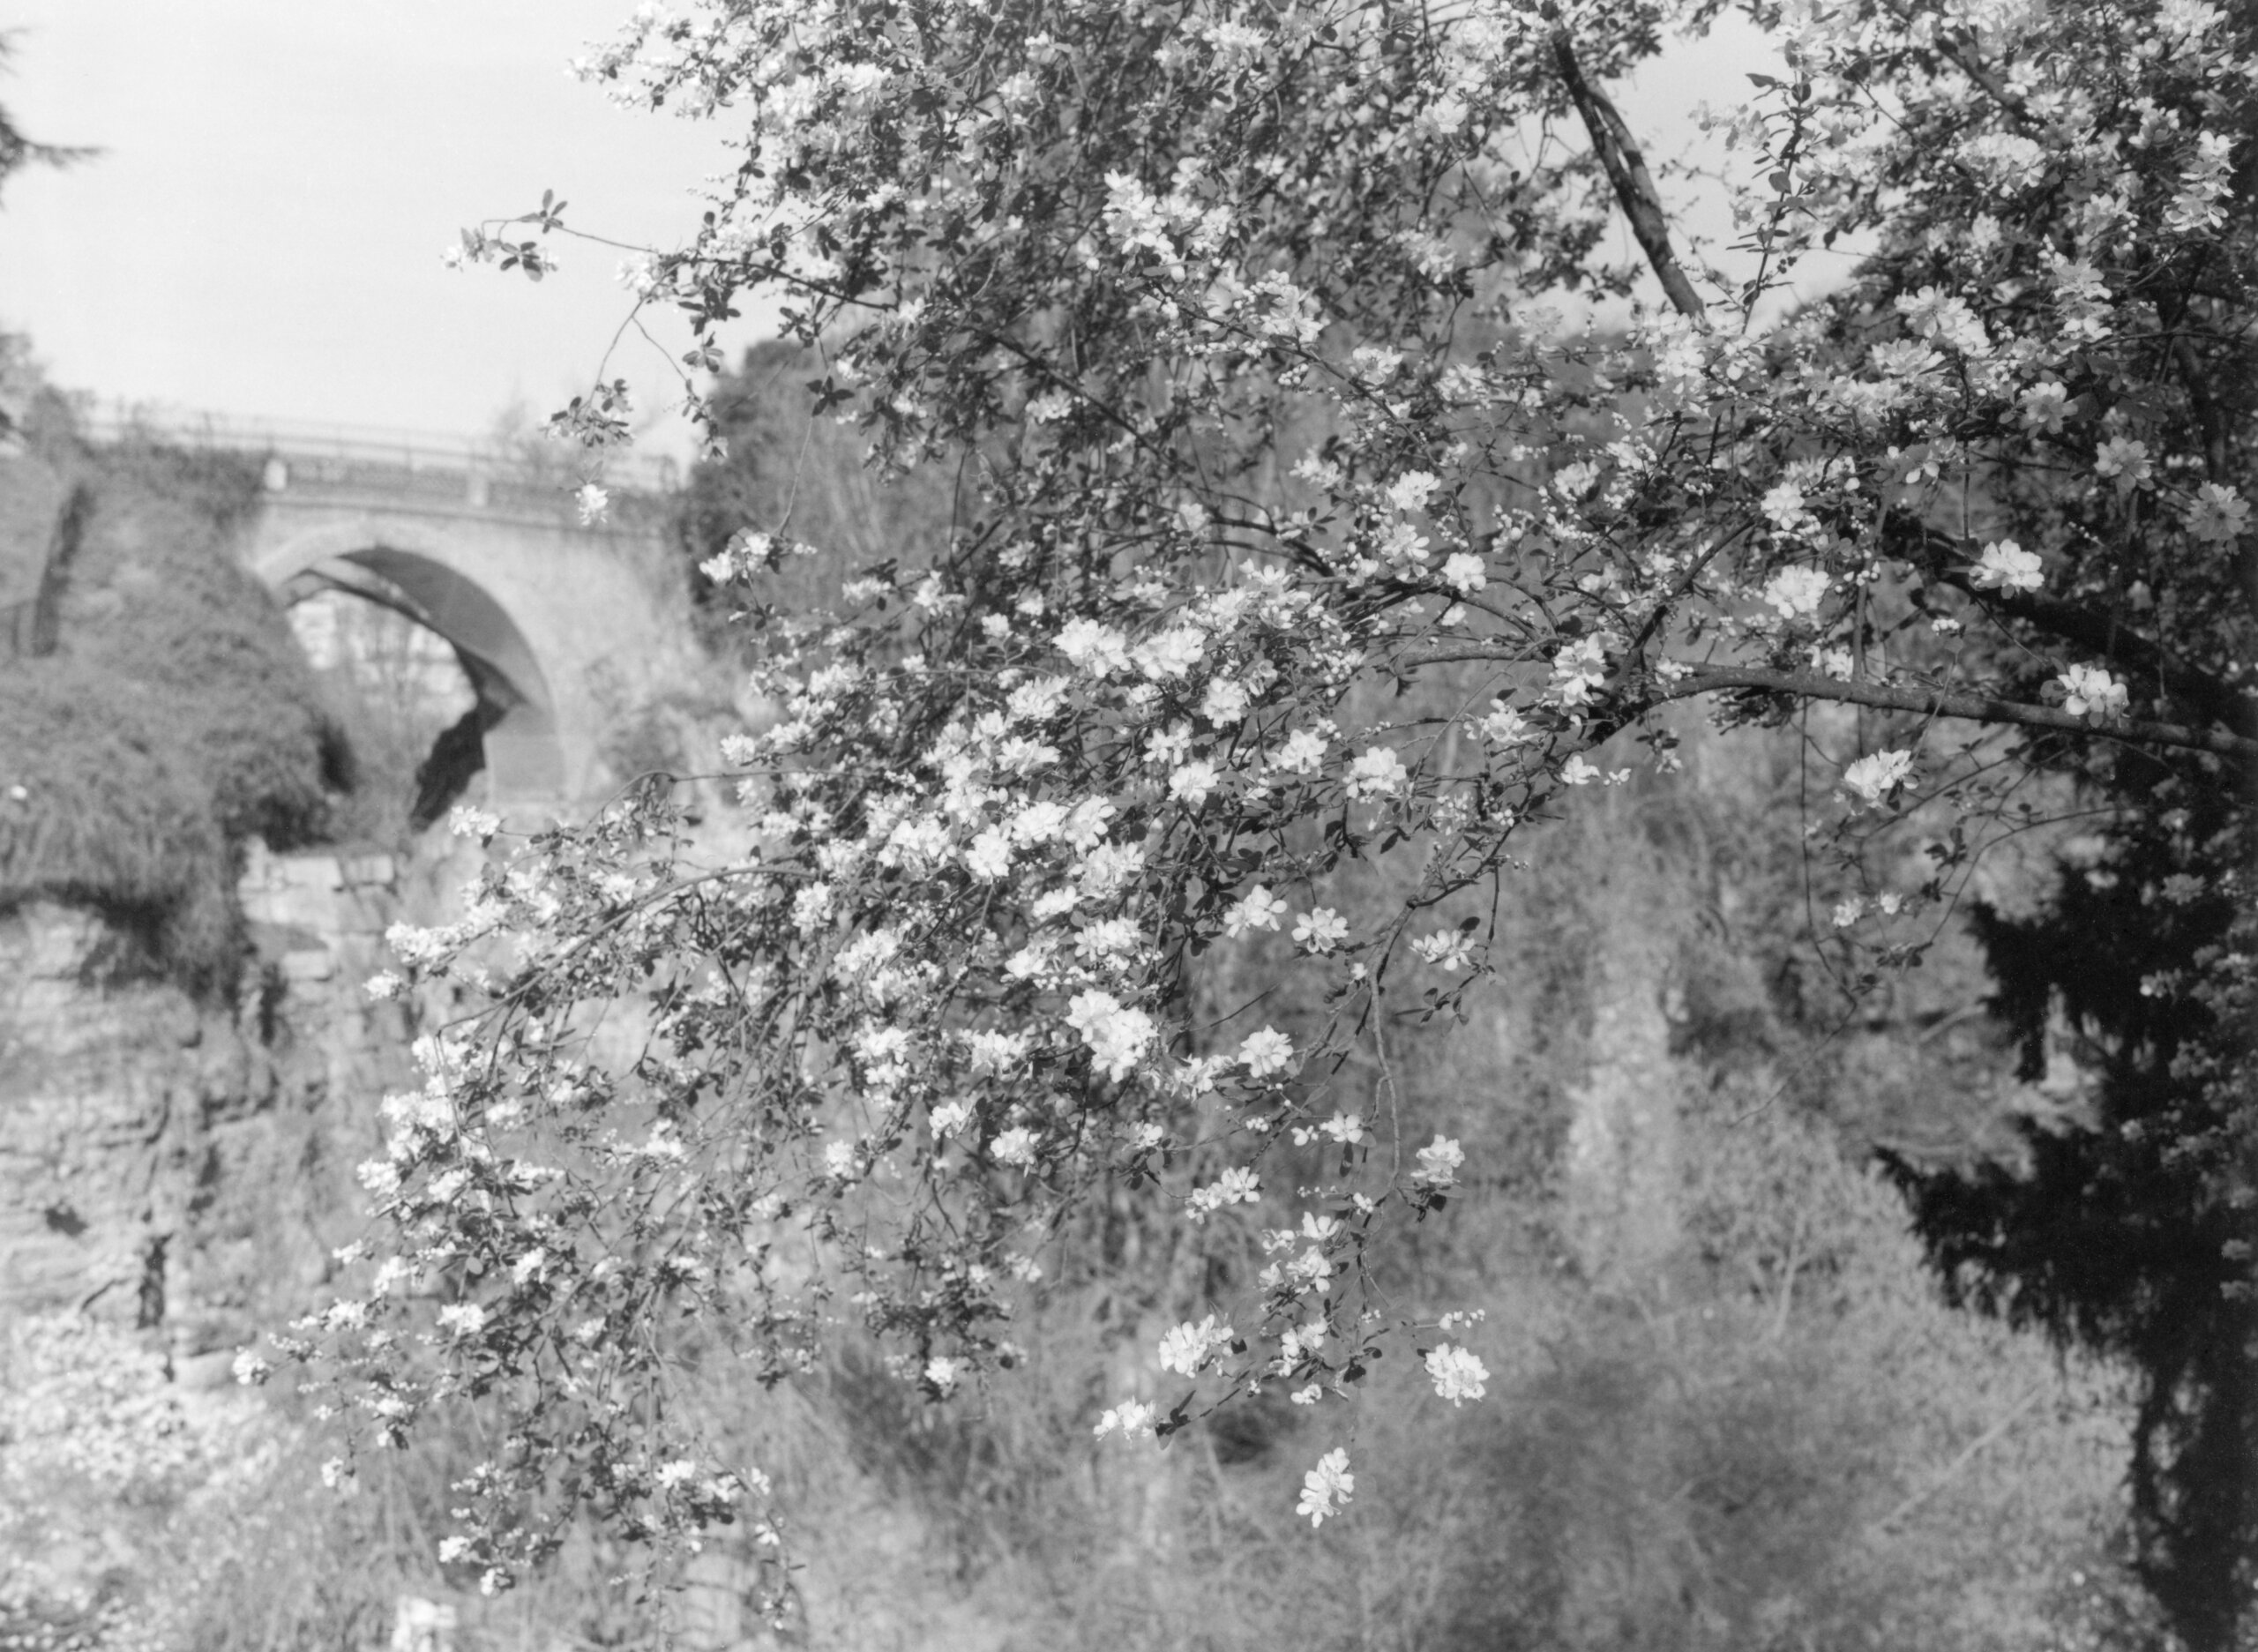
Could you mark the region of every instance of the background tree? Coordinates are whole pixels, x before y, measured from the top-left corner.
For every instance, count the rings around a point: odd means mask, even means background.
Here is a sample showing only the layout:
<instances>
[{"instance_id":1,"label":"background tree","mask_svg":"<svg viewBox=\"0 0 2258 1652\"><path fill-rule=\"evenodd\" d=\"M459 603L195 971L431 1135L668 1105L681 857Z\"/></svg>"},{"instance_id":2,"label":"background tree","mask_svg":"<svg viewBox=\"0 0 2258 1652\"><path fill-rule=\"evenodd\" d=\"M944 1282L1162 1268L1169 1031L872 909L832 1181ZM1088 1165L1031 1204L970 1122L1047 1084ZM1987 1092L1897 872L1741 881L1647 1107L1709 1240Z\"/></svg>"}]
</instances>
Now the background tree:
<instances>
[{"instance_id":1,"label":"background tree","mask_svg":"<svg viewBox=\"0 0 2258 1652\"><path fill-rule=\"evenodd\" d=\"M441 1042L369 1179L406 1241L385 1286L328 1316L350 1330L400 1312L391 1289L421 1268L456 1280L436 1376L402 1362L388 1330L360 1347L361 1402L387 1433L448 1394L495 1394L510 1417L458 1549L503 1577L550 1541L525 1500L543 1490L594 1500L632 1532L684 1530L729 1515L758 1483L700 1454L663 1402L678 1357L657 1316L689 1310L769 1380L807 1367L841 1274L899 1379L936 1402L1023 1353L1002 1333L1043 1248L1103 1177L1151 1189L1193 1222L1278 1220L1256 1283L1160 1340L1170 1389L1120 1395L1101 1429L1167 1435L1213 1404L1281 1387L1328 1416L1406 1339L1444 1400L1477 1398L1484 1378L1457 1327L1394 1308L1374 1269L1389 1237L1444 1205L1465 1161L1457 1140L1407 1139L1387 1085L1372 1115L1340 1103L1398 1020L1454 1012L1503 946L1486 901L1522 825L1631 774L1630 741L1672 765L1671 701L1712 695L1728 723L1851 706L1828 844L1848 879L1834 950L1853 986L1912 962L1997 843L2075 809L2115 841L2202 823L2175 865L2202 902L2245 902L2252 721L2247 521L2250 19L2202 4L1931 12L1865 3L1759 13L1789 63L1730 123L1747 167L1731 270L1679 245L1632 129L1604 89L1659 45L1654 7L1055 5L929 7L862 0L640 19L588 72L741 123L747 155L690 249L653 259L639 284L706 333L766 292L823 364L815 403L859 413L883 474L941 464L970 477L975 500L930 564L874 566L819 612L747 606L780 721L732 750L763 840L751 858L699 865L660 793L529 848L455 930L405 938L413 962L444 971L506 933L523 959L484 1024ZM2247 1099L2222 1028L2247 998L2251 956L2200 938L2153 995L2188 1000L2165 1059L2219 1075L2209 1113L2142 1112L2187 1128L2172 1222L2247 1202ZM1217 941L1273 932L1318 1013L1281 1028L1268 996L1207 1004L1201 959ZM1620 211L1668 307L1606 330L1562 318L1643 290L1607 253ZM704 564L715 585L757 581L797 548L750 527ZM1401 853L1417 871L1355 912L1323 903L1344 865ZM1316 1457L1297 1510L1321 1524L1355 1495L1346 1443ZM556 213L468 236L466 257L525 267ZM1839 246L1868 248L1831 294L1783 306L1783 283ZM2167 1489L2177 1426L2150 1431L2160 1540L2196 1506ZM2166 1592L2183 1636L2215 1647L2232 1622ZM592 443L620 433L601 394L563 419ZM626 1046L594 1014L628 998L644 1006Z\"/></svg>"},{"instance_id":2,"label":"background tree","mask_svg":"<svg viewBox=\"0 0 2258 1652\"><path fill-rule=\"evenodd\" d=\"M32 165L66 166L91 157L98 151L83 146L58 146L31 139L4 108L0 108L0 185L15 172ZM19 31L0 31L0 71L4 71L16 52Z\"/></svg>"}]
</instances>

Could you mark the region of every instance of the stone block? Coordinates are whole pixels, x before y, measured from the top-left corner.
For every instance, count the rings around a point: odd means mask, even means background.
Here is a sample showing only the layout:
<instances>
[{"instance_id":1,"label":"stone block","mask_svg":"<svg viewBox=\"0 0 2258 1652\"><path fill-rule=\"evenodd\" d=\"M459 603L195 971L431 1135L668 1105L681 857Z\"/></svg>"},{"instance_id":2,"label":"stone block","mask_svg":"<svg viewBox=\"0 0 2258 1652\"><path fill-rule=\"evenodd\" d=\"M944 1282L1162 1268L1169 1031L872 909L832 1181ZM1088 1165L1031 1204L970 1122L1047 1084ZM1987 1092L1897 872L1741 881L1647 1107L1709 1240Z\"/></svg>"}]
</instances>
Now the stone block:
<instances>
[{"instance_id":1,"label":"stone block","mask_svg":"<svg viewBox=\"0 0 2258 1652\"><path fill-rule=\"evenodd\" d=\"M283 879L290 888L333 891L343 889L346 881L340 862L333 856L306 854L278 857L275 863Z\"/></svg>"},{"instance_id":2,"label":"stone block","mask_svg":"<svg viewBox=\"0 0 2258 1652\"><path fill-rule=\"evenodd\" d=\"M348 857L341 862L340 871L344 883L348 886L392 887L397 883L397 866L393 856L384 852Z\"/></svg>"},{"instance_id":3,"label":"stone block","mask_svg":"<svg viewBox=\"0 0 2258 1652\"><path fill-rule=\"evenodd\" d=\"M286 953L281 960L281 970L285 978L293 983L310 983L328 980L336 974L336 961L333 954L325 947L297 950Z\"/></svg>"}]
</instances>

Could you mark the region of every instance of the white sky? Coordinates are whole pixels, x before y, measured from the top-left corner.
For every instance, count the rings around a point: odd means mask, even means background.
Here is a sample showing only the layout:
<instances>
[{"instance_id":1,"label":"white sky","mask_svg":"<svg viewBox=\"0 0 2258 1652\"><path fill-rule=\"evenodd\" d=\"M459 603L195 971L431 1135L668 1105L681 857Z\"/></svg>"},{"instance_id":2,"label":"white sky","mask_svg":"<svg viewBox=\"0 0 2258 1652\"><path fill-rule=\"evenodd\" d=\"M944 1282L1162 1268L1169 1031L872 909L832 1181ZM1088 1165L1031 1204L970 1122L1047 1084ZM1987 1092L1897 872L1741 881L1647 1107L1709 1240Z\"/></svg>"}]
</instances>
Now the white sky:
<instances>
[{"instance_id":1,"label":"white sky","mask_svg":"<svg viewBox=\"0 0 2258 1652\"><path fill-rule=\"evenodd\" d=\"M564 72L564 62L632 9L616 0L16 0L14 71L0 95L26 132L45 142L101 145L108 153L70 170L19 172L0 197L0 325L26 332L56 383L114 397L238 415L479 433L514 399L543 415L591 378L628 306L615 278L620 254L559 243L565 268L538 286L489 269L448 273L437 256L462 226L530 209L550 186L572 203L568 221L620 238L676 244L697 221L696 185L728 163L718 127L619 108ZM614 372L657 394L667 381L639 340L615 357Z\"/></svg>"},{"instance_id":2,"label":"white sky","mask_svg":"<svg viewBox=\"0 0 2258 1652\"><path fill-rule=\"evenodd\" d=\"M80 168L19 173L0 197L0 326L27 332L55 381L101 397L235 415L479 434L514 400L542 415L589 381L628 308L610 250L559 243L565 269L538 286L489 270L447 273L437 258L460 226L528 209L552 186L571 203L570 222L622 240L676 245L696 222L699 181L729 164L720 127L622 109L564 72L565 60L612 30L632 0L14 0L7 26L19 30L13 73L0 95L25 131L43 141L102 146L107 153ZM1656 160L1690 140L1692 105L1746 96L1750 37L1722 26L1718 36L1650 66L1616 95ZM611 362L651 408L669 400L669 379L649 347L631 337ZM677 420L645 437L660 451L684 452L688 435Z\"/></svg>"}]
</instances>

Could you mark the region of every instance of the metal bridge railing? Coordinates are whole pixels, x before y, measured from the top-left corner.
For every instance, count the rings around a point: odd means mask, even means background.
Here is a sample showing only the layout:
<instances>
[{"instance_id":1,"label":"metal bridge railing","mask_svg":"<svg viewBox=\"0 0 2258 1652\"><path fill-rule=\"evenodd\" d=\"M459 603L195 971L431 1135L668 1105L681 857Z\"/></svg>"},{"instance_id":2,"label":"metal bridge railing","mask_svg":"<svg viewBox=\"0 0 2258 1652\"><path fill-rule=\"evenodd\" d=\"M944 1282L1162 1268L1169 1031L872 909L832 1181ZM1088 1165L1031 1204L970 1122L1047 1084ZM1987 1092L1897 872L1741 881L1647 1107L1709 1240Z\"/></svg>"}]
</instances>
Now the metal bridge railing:
<instances>
[{"instance_id":1,"label":"metal bridge railing","mask_svg":"<svg viewBox=\"0 0 2258 1652\"><path fill-rule=\"evenodd\" d=\"M433 432L306 421L256 419L187 409L119 403L81 405L79 427L86 439L108 445L142 440L178 447L267 456L313 479L338 486L359 478L398 486L402 477L452 482L468 499L479 503L494 483L514 494L528 490L569 492L583 477L573 453L532 437L524 445ZM611 491L641 495L669 494L680 486L680 468L672 458L629 450L605 454L597 479Z\"/></svg>"}]
</instances>

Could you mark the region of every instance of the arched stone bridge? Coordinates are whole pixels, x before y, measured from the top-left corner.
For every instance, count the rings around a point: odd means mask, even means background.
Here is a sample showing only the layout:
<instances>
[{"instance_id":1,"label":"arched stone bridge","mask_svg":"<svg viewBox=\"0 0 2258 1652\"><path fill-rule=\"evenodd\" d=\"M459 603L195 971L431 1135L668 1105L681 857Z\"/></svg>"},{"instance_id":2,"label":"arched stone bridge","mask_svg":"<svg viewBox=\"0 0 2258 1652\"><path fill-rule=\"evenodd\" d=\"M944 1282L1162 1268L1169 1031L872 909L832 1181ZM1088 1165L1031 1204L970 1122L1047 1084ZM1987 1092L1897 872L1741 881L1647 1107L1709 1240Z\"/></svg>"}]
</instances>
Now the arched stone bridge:
<instances>
[{"instance_id":1,"label":"arched stone bridge","mask_svg":"<svg viewBox=\"0 0 2258 1652\"><path fill-rule=\"evenodd\" d=\"M563 466L542 465L485 444L372 430L173 419L159 433L162 438L265 456L263 502L241 539L242 557L287 604L324 589L347 590L396 609L444 638L456 648L478 692L490 796L512 812L586 802L618 781L603 760L604 733L639 707L692 692L711 676L693 645L681 559L666 542L665 494L675 485L671 461L612 464L605 476L611 505L603 522L583 526L572 499L578 479Z\"/></svg>"}]
</instances>

